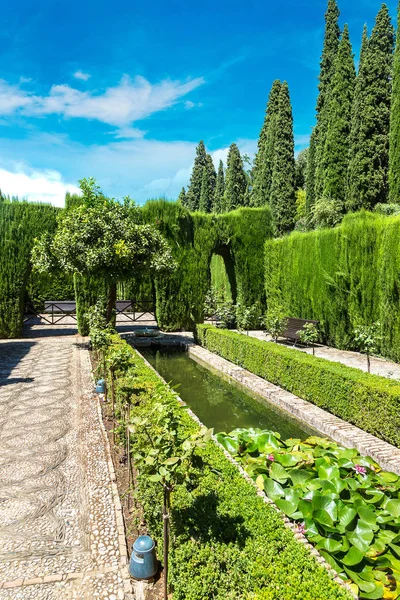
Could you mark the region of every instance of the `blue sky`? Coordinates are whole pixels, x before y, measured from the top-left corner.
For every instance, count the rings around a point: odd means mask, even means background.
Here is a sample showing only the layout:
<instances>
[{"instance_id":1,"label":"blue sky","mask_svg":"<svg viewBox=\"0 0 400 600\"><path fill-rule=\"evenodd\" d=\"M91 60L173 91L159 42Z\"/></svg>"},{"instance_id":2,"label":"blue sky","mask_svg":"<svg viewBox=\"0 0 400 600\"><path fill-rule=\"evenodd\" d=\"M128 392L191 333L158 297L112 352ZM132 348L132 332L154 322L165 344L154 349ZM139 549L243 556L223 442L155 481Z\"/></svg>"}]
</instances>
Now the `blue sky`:
<instances>
[{"instance_id":1,"label":"blue sky","mask_svg":"<svg viewBox=\"0 0 400 600\"><path fill-rule=\"evenodd\" d=\"M150 197L166 196L173 199L188 181L197 142L203 138L216 163L226 157L229 144L236 141L243 152L254 153L271 83L276 78L288 80L293 104L297 151L306 146L314 120L319 63L323 40L325 0L283 0L279 2L223 0L217 3L206 0L200 3L171 0L146 2L74 0L21 0L17 3L7 0L2 4L3 25L0 34L0 187L5 192L61 204L66 189L74 190L80 177L94 176L107 194L118 198L128 194L141 203ZM348 23L357 59L364 21L371 29L381 4L378 0L340 0L341 24ZM388 4L393 20L396 16L396 0L390 0Z\"/></svg>"}]
</instances>

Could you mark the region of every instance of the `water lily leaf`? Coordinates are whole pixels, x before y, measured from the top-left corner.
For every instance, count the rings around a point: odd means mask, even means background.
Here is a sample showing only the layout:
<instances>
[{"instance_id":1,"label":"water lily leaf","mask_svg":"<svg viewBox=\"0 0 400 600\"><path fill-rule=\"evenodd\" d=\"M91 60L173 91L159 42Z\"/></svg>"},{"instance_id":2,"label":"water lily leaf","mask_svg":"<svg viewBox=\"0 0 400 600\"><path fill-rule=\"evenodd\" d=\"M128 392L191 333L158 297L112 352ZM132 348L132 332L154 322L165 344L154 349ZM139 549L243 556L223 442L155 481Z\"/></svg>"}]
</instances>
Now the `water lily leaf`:
<instances>
[{"instance_id":1,"label":"water lily leaf","mask_svg":"<svg viewBox=\"0 0 400 600\"><path fill-rule=\"evenodd\" d=\"M313 518L319 523L324 526L332 527L334 522L333 521L333 520L328 512L322 509L319 509L313 512Z\"/></svg>"},{"instance_id":2,"label":"water lily leaf","mask_svg":"<svg viewBox=\"0 0 400 600\"><path fill-rule=\"evenodd\" d=\"M262 453L269 452L270 448L279 449L281 446L279 442L274 434L267 432L269 433L263 433L258 437L257 442L258 451Z\"/></svg>"},{"instance_id":3,"label":"water lily leaf","mask_svg":"<svg viewBox=\"0 0 400 600\"><path fill-rule=\"evenodd\" d=\"M368 549L374 537L374 533L368 524L360 520L357 524L356 529L352 532L347 532L346 535L351 544L357 548L362 552L365 553Z\"/></svg>"},{"instance_id":4,"label":"water lily leaf","mask_svg":"<svg viewBox=\"0 0 400 600\"><path fill-rule=\"evenodd\" d=\"M255 482L258 488L262 491L264 491L264 479L262 475L258 475Z\"/></svg>"},{"instance_id":5,"label":"water lily leaf","mask_svg":"<svg viewBox=\"0 0 400 600\"><path fill-rule=\"evenodd\" d=\"M318 477L321 479L327 480L336 479L340 479L340 473L339 468L335 465L328 465L330 466L321 465L318 469Z\"/></svg>"},{"instance_id":6,"label":"water lily leaf","mask_svg":"<svg viewBox=\"0 0 400 600\"><path fill-rule=\"evenodd\" d=\"M372 593L376 592L378 586L379 590L378 582L372 581L367 581L361 578L359 573L352 570L347 567L344 567L345 572L354 583L359 587L362 592L368 593ZM383 593L383 587L379 582L382 595ZM380 598L383 596L376 596L376 598ZM360 596L365 598L364 594Z\"/></svg>"},{"instance_id":7,"label":"water lily leaf","mask_svg":"<svg viewBox=\"0 0 400 600\"><path fill-rule=\"evenodd\" d=\"M394 499L390 499L385 505L385 510L389 512L390 514L396 518L400 517L400 500Z\"/></svg>"},{"instance_id":8,"label":"water lily leaf","mask_svg":"<svg viewBox=\"0 0 400 600\"><path fill-rule=\"evenodd\" d=\"M332 568L339 574L343 572L343 568L340 565L329 553L322 549L320 549L319 552L321 555Z\"/></svg>"},{"instance_id":9,"label":"water lily leaf","mask_svg":"<svg viewBox=\"0 0 400 600\"><path fill-rule=\"evenodd\" d=\"M272 479L268 477L265 476L261 476L263 477L265 491L269 497L273 500L284 497L284 490L280 484Z\"/></svg>"},{"instance_id":10,"label":"water lily leaf","mask_svg":"<svg viewBox=\"0 0 400 600\"><path fill-rule=\"evenodd\" d=\"M347 566L352 566L356 565L360 563L364 560L364 553L357 548L353 546L341 560L341 562Z\"/></svg>"},{"instance_id":11,"label":"water lily leaf","mask_svg":"<svg viewBox=\"0 0 400 600\"><path fill-rule=\"evenodd\" d=\"M315 511L322 510L328 513L332 522L337 520L337 505L334 499L329 496L325 496L321 494L315 494L312 499L313 508Z\"/></svg>"},{"instance_id":12,"label":"water lily leaf","mask_svg":"<svg viewBox=\"0 0 400 600\"><path fill-rule=\"evenodd\" d=\"M291 448L300 444L301 444L301 440L299 439L294 438L290 438L286 440L285 439L283 443L284 443L286 447Z\"/></svg>"},{"instance_id":13,"label":"water lily leaf","mask_svg":"<svg viewBox=\"0 0 400 600\"><path fill-rule=\"evenodd\" d=\"M366 506L360 506L358 509L358 513L362 520L370 525L373 529L379 527L376 527L376 514L374 510L370 507Z\"/></svg>"},{"instance_id":14,"label":"water lily leaf","mask_svg":"<svg viewBox=\"0 0 400 600\"><path fill-rule=\"evenodd\" d=\"M385 483L393 483L398 481L399 477L399 476L394 473L388 472L382 472L377 476Z\"/></svg>"},{"instance_id":15,"label":"water lily leaf","mask_svg":"<svg viewBox=\"0 0 400 600\"><path fill-rule=\"evenodd\" d=\"M373 591L372 592L368 592L364 591L363 592L359 597L365 600L377 600L385 597L384 594L385 593L385 589L382 583L378 581L371 582L375 587Z\"/></svg>"},{"instance_id":16,"label":"water lily leaf","mask_svg":"<svg viewBox=\"0 0 400 600\"><path fill-rule=\"evenodd\" d=\"M338 513L339 522L342 527L346 527L353 521L357 514L357 511L353 508L344 504L340 508L339 506Z\"/></svg>"},{"instance_id":17,"label":"water lily leaf","mask_svg":"<svg viewBox=\"0 0 400 600\"><path fill-rule=\"evenodd\" d=\"M308 481L314 477L314 475L308 471L304 469L293 469L288 472L290 478L294 486L304 486Z\"/></svg>"},{"instance_id":18,"label":"water lily leaf","mask_svg":"<svg viewBox=\"0 0 400 600\"><path fill-rule=\"evenodd\" d=\"M322 549L327 551L331 553L340 552L342 549L342 542L333 538L327 537L326 538L322 538L318 543L316 547L318 549Z\"/></svg>"},{"instance_id":19,"label":"water lily leaf","mask_svg":"<svg viewBox=\"0 0 400 600\"><path fill-rule=\"evenodd\" d=\"M279 464L275 462L270 466L270 477L276 481L280 483L285 483L288 479L288 475L285 469Z\"/></svg>"},{"instance_id":20,"label":"water lily leaf","mask_svg":"<svg viewBox=\"0 0 400 600\"><path fill-rule=\"evenodd\" d=\"M378 504L384 497L384 492L380 490L374 489L368 489L364 491L365 496L364 498L366 503Z\"/></svg>"},{"instance_id":21,"label":"water lily leaf","mask_svg":"<svg viewBox=\"0 0 400 600\"><path fill-rule=\"evenodd\" d=\"M295 466L299 461L300 463L300 458L295 458L297 457L290 453L284 454L277 454L277 452L274 456L276 461L282 465L282 466L287 467Z\"/></svg>"},{"instance_id":22,"label":"water lily leaf","mask_svg":"<svg viewBox=\"0 0 400 600\"><path fill-rule=\"evenodd\" d=\"M298 506L298 510L302 512L303 518L312 518L313 512L312 502L303 499L299 502Z\"/></svg>"},{"instance_id":23,"label":"water lily leaf","mask_svg":"<svg viewBox=\"0 0 400 600\"><path fill-rule=\"evenodd\" d=\"M218 441L229 453L233 455L238 454L239 448L239 441L231 438L231 437L226 436L223 434L218 433L217 432L216 437Z\"/></svg>"},{"instance_id":24,"label":"water lily leaf","mask_svg":"<svg viewBox=\"0 0 400 600\"><path fill-rule=\"evenodd\" d=\"M313 538L313 536L318 536L319 534L318 528L313 520L309 518L305 518L304 521L304 525L307 537L309 538Z\"/></svg>"},{"instance_id":25,"label":"water lily leaf","mask_svg":"<svg viewBox=\"0 0 400 600\"><path fill-rule=\"evenodd\" d=\"M399 558L400 556L400 546L396 544L392 543L389 544L390 547L395 553Z\"/></svg>"},{"instance_id":26,"label":"water lily leaf","mask_svg":"<svg viewBox=\"0 0 400 600\"><path fill-rule=\"evenodd\" d=\"M296 502L292 502L284 499L277 498L276 500L275 498L275 503L278 507L281 510L289 517L294 514L297 510L297 504Z\"/></svg>"},{"instance_id":27,"label":"water lily leaf","mask_svg":"<svg viewBox=\"0 0 400 600\"><path fill-rule=\"evenodd\" d=\"M369 558L374 558L385 552L386 548L386 544L381 540L377 538L374 541L373 545L371 545L365 555Z\"/></svg>"}]
</instances>

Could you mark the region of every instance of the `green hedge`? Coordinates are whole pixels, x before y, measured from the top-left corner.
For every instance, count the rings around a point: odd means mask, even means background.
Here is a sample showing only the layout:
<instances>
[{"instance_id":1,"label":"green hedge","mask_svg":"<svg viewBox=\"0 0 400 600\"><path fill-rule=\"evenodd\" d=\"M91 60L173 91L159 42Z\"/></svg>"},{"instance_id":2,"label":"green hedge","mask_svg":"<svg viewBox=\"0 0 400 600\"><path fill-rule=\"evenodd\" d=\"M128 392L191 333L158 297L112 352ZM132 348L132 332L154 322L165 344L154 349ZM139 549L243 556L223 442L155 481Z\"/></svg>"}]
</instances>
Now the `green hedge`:
<instances>
[{"instance_id":1,"label":"green hedge","mask_svg":"<svg viewBox=\"0 0 400 600\"><path fill-rule=\"evenodd\" d=\"M174 600L202 600L209 598L220 600L252 599L257 600L348 600L352 597L334 582L326 570L320 566L305 547L296 540L292 532L285 527L281 515L272 507L265 504L256 491L227 459L221 449L213 442L209 442L205 449L197 450L203 462L197 478L190 488L182 485L174 489L172 501L170 576L169 580ZM131 382L132 392L135 396L134 416L145 417L151 411L154 390L160 381L156 374L132 348L133 364L130 371L118 380L116 392L118 402L121 393L126 394L127 380ZM158 542L158 557L162 558L161 486L142 476L139 480L137 496L142 506L150 532ZM199 427L187 413L181 411L181 428L189 434ZM127 343L116 340L109 352ZM176 394L166 385L164 393L170 395ZM135 455L135 437L132 436L132 454Z\"/></svg>"},{"instance_id":2,"label":"green hedge","mask_svg":"<svg viewBox=\"0 0 400 600\"><path fill-rule=\"evenodd\" d=\"M30 256L34 238L39 237L42 233L55 230L57 212L61 210L46 204L38 204L21 201L14 201L10 202L0 202L0 338L14 338L21 335L24 311L24 302L26 298L26 286L31 273L31 263Z\"/></svg>"},{"instance_id":3,"label":"green hedge","mask_svg":"<svg viewBox=\"0 0 400 600\"><path fill-rule=\"evenodd\" d=\"M271 213L269 207L256 209L242 208L222 215L195 213L191 213L177 203L160 200L148 201L142 210L143 221L156 225L170 243L177 268L170 276L156 279L157 311L158 326L166 330L193 330L196 323L203 322L204 299L211 284L210 264L213 254L223 254L228 273L235 284L236 292L234 300L246 307L257 305L261 314L265 308L264 273L264 241L272 236Z\"/></svg>"},{"instance_id":4,"label":"green hedge","mask_svg":"<svg viewBox=\"0 0 400 600\"><path fill-rule=\"evenodd\" d=\"M340 227L307 233L294 233L282 239L267 241L265 245L265 286L268 307L282 306L289 316L319 320L324 340L330 345L339 348L352 348L353 329L360 323L369 324L379 320L382 328L382 339L378 349L381 354L396 361L400 361L400 217L388 217L370 213L363 212L347 215Z\"/></svg>"},{"instance_id":5,"label":"green hedge","mask_svg":"<svg viewBox=\"0 0 400 600\"><path fill-rule=\"evenodd\" d=\"M225 330L221 330L207 325L197 325L197 339L200 344L211 351L263 378L324 409L374 435L400 448L400 383L382 377L371 375L360 370L310 355L270 342L266 342Z\"/></svg>"}]
</instances>

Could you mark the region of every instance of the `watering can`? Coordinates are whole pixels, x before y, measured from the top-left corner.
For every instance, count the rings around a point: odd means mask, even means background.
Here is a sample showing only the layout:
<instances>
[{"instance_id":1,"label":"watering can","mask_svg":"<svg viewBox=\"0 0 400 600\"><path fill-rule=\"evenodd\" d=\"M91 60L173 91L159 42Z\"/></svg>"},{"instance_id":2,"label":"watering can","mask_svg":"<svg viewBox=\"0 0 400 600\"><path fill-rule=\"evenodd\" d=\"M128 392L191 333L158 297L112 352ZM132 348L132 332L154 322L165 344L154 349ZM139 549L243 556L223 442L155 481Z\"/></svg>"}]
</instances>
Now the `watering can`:
<instances>
[{"instance_id":1,"label":"watering can","mask_svg":"<svg viewBox=\"0 0 400 600\"><path fill-rule=\"evenodd\" d=\"M103 379L101 379L97 381L96 386L96 392L98 393L102 393L104 394L106 390L105 387L105 380Z\"/></svg>"},{"instance_id":2,"label":"watering can","mask_svg":"<svg viewBox=\"0 0 400 600\"><path fill-rule=\"evenodd\" d=\"M133 545L129 568L130 575L136 579L150 579L157 573L158 567L155 549L155 544L151 537L147 535L144 535L137 538Z\"/></svg>"}]
</instances>

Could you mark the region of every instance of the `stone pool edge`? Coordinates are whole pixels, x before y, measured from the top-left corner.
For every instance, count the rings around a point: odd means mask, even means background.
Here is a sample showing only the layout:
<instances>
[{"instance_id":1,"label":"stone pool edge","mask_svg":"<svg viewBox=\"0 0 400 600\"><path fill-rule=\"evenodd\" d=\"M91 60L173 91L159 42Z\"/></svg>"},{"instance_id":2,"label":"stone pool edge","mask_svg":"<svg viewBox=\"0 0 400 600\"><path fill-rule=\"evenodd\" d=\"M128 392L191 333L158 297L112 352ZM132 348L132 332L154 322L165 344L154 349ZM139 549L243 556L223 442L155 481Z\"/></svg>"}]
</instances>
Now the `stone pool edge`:
<instances>
[{"instance_id":1,"label":"stone pool edge","mask_svg":"<svg viewBox=\"0 0 400 600\"><path fill-rule=\"evenodd\" d=\"M400 449L374 436L305 400L236 365L200 346L193 343L184 343L185 347L190 357L204 365L224 374L240 384L245 388L260 396L276 407L308 425L319 433L329 437L336 442L346 447L355 448L362 454L369 456L379 464L383 469L400 475Z\"/></svg>"}]
</instances>

